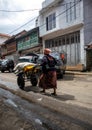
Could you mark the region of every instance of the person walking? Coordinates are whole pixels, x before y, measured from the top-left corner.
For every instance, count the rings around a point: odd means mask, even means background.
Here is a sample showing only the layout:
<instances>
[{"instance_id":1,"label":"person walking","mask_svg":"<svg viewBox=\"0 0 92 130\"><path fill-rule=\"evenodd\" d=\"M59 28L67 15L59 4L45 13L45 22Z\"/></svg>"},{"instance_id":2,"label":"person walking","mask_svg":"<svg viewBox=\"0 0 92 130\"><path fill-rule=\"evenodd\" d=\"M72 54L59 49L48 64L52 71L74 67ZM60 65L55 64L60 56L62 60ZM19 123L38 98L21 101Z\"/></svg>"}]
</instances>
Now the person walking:
<instances>
[{"instance_id":1,"label":"person walking","mask_svg":"<svg viewBox=\"0 0 92 130\"><path fill-rule=\"evenodd\" d=\"M57 62L56 62L55 58L50 55L51 51L50 49L46 48L44 50L44 54L41 65L42 67L42 73L39 80L39 87L43 89L41 92L45 93L46 89L48 89L53 88L54 92L50 94L57 96L56 95L58 94L56 94L57 84L57 77L56 70L55 66Z\"/></svg>"}]
</instances>

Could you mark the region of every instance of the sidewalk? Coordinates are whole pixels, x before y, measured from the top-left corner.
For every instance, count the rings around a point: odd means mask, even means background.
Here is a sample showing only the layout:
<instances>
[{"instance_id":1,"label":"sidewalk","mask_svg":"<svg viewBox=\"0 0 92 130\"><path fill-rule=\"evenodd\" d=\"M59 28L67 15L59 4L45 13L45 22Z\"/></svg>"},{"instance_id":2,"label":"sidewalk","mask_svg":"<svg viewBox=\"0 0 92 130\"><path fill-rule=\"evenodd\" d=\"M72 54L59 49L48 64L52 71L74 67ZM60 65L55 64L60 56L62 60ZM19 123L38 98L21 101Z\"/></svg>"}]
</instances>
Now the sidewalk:
<instances>
[{"instance_id":1,"label":"sidewalk","mask_svg":"<svg viewBox=\"0 0 92 130\"><path fill-rule=\"evenodd\" d=\"M92 76L92 71L88 72L89 71L84 72L74 71L68 71L64 72L67 74L80 75L85 75Z\"/></svg>"}]
</instances>

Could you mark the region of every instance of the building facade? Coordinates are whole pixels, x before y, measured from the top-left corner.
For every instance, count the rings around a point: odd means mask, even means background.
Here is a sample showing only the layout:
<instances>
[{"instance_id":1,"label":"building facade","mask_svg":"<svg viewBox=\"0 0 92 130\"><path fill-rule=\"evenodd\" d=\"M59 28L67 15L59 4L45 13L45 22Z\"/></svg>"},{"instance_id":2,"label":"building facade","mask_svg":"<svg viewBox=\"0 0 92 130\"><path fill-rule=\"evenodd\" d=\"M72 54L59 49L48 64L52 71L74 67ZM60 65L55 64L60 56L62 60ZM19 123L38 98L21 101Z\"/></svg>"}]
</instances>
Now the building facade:
<instances>
[{"instance_id":1,"label":"building facade","mask_svg":"<svg viewBox=\"0 0 92 130\"><path fill-rule=\"evenodd\" d=\"M12 59L16 62L14 63L17 64L18 60L19 57L27 54L30 53L34 52L35 53L42 53L42 41L40 37L39 36L39 27L37 27L32 29L28 31L26 31L24 30L17 34L10 37L8 40L4 41L4 42L1 46L1 54L4 58L8 59Z\"/></svg>"},{"instance_id":2,"label":"building facade","mask_svg":"<svg viewBox=\"0 0 92 130\"><path fill-rule=\"evenodd\" d=\"M19 33L10 37L10 38L5 41L4 42L1 46L1 55L7 59L11 59L15 61L15 64L17 59L18 59L18 55L16 47L16 37L20 37L22 35L26 33L26 31L24 30Z\"/></svg>"},{"instance_id":3,"label":"building facade","mask_svg":"<svg viewBox=\"0 0 92 130\"><path fill-rule=\"evenodd\" d=\"M16 36L16 38L17 52L22 56L27 54L28 53L32 52L37 53L41 53L42 49L42 45L41 38L39 36L39 27L35 27L37 28L34 28L30 30L25 34L20 37L17 38Z\"/></svg>"},{"instance_id":4,"label":"building facade","mask_svg":"<svg viewBox=\"0 0 92 130\"><path fill-rule=\"evenodd\" d=\"M88 60L87 59L87 50L85 49L85 45L89 44L92 40L92 19L91 15L92 9L92 4L91 0L50 0L45 0L42 4L42 8L39 13L39 18L38 22L40 30L40 36L42 37L43 47L44 48L48 47L49 48L53 51L55 51L64 52L67 56L67 66L71 66L69 67L75 66L78 71L78 69L82 70L87 69Z\"/></svg>"},{"instance_id":5,"label":"building facade","mask_svg":"<svg viewBox=\"0 0 92 130\"><path fill-rule=\"evenodd\" d=\"M2 57L2 53L1 50L2 52L1 47L3 43L4 45L4 41L5 41L11 37L9 35L0 33L0 58L4 58Z\"/></svg>"}]
</instances>

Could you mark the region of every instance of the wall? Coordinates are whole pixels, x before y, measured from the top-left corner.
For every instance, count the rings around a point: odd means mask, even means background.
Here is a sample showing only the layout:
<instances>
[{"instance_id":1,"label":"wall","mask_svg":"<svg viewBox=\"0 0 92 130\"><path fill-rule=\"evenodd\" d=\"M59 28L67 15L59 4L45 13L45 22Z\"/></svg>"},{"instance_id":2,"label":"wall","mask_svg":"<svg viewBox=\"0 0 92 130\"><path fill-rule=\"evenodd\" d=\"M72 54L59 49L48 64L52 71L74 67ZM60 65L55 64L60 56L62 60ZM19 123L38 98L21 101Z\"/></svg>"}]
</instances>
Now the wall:
<instances>
[{"instance_id":1,"label":"wall","mask_svg":"<svg viewBox=\"0 0 92 130\"><path fill-rule=\"evenodd\" d=\"M64 29L64 28L68 28L69 27L83 22L83 11L82 2L84 1L78 2L74 2L74 0L67 0L69 1L65 0L62 4L58 9L59 23L59 28ZM75 10L75 12L73 13L73 10ZM72 17L69 15L72 14ZM71 5L68 4L71 3ZM73 14L76 13L76 17L75 14Z\"/></svg>"},{"instance_id":2,"label":"wall","mask_svg":"<svg viewBox=\"0 0 92 130\"><path fill-rule=\"evenodd\" d=\"M40 17L39 21L40 25L40 36L43 36L55 31L58 30L62 29L62 30L74 25L81 23L83 23L83 7L82 5L83 1L82 1L78 3L74 3L74 0L65 0L61 2L55 6L53 6L47 9L48 10L42 10L44 11L40 12ZM52 30L46 31L46 17L53 13L56 12L56 28L55 28ZM69 21L65 20L67 19L66 16L67 18L66 13L66 9L68 12L68 17L70 12L69 7L66 8L66 3L68 3L72 2L71 8L73 9L75 4L76 4L76 12L77 10L76 15L76 19L73 19Z\"/></svg>"},{"instance_id":3,"label":"wall","mask_svg":"<svg viewBox=\"0 0 92 130\"><path fill-rule=\"evenodd\" d=\"M0 36L0 44L1 44L9 38L9 37Z\"/></svg>"},{"instance_id":4,"label":"wall","mask_svg":"<svg viewBox=\"0 0 92 130\"><path fill-rule=\"evenodd\" d=\"M17 44L17 51L20 51L28 49L36 46L39 45L39 32L38 28L34 28L36 29L31 30L28 32L23 36L16 40Z\"/></svg>"},{"instance_id":5,"label":"wall","mask_svg":"<svg viewBox=\"0 0 92 130\"><path fill-rule=\"evenodd\" d=\"M84 38L85 44L85 45L91 42L92 40L92 0L84 0L84 36L85 40Z\"/></svg>"},{"instance_id":6,"label":"wall","mask_svg":"<svg viewBox=\"0 0 92 130\"><path fill-rule=\"evenodd\" d=\"M44 8L50 4L54 1L56 0L45 0L42 4L42 8Z\"/></svg>"}]
</instances>

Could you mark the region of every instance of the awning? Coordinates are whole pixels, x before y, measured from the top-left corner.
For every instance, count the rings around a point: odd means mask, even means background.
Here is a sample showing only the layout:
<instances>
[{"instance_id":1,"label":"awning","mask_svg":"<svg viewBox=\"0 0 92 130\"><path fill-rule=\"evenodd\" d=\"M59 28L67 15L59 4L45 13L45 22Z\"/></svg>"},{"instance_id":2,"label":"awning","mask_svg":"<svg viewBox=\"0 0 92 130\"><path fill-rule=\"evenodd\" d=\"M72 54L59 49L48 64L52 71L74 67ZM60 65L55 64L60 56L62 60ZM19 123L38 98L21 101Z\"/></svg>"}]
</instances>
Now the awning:
<instances>
[{"instance_id":1,"label":"awning","mask_svg":"<svg viewBox=\"0 0 92 130\"><path fill-rule=\"evenodd\" d=\"M88 50L92 50L92 40L91 42L86 45L85 44L85 49Z\"/></svg>"},{"instance_id":2,"label":"awning","mask_svg":"<svg viewBox=\"0 0 92 130\"><path fill-rule=\"evenodd\" d=\"M31 53L27 53L26 56L39 56L37 54L33 53L29 52Z\"/></svg>"}]
</instances>

